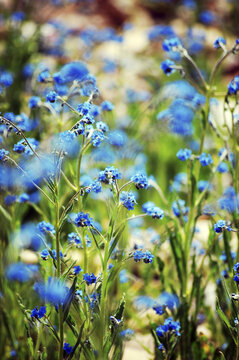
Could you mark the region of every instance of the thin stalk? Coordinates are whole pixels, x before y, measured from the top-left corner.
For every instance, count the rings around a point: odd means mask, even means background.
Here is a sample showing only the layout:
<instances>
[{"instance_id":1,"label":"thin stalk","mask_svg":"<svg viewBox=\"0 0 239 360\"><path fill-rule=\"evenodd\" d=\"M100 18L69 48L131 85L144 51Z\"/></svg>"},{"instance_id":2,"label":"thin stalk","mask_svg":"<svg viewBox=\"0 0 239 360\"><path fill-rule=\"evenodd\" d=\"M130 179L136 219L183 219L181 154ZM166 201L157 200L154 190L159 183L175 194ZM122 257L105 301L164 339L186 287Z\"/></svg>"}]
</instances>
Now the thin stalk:
<instances>
[{"instance_id":1,"label":"thin stalk","mask_svg":"<svg viewBox=\"0 0 239 360\"><path fill-rule=\"evenodd\" d=\"M34 352L34 359L38 360L36 359L38 359L38 352L41 342L41 338L43 333L44 327L44 326L41 322L40 326L39 331L37 338L37 340Z\"/></svg>"},{"instance_id":2,"label":"thin stalk","mask_svg":"<svg viewBox=\"0 0 239 360\"><path fill-rule=\"evenodd\" d=\"M234 52L234 48L232 49L231 49L223 53L223 55L219 58L214 67L211 74L209 81L209 89L211 89L216 73L221 64L230 54Z\"/></svg>"},{"instance_id":3,"label":"thin stalk","mask_svg":"<svg viewBox=\"0 0 239 360\"><path fill-rule=\"evenodd\" d=\"M53 205L54 203L55 202L51 199L50 198L45 192L42 188L41 188L32 180L31 179L25 171L25 170L20 167L13 159L7 156L6 155L6 159L11 161L20 171L24 173L24 175L26 175L34 186L48 199L48 201L52 203Z\"/></svg>"},{"instance_id":4,"label":"thin stalk","mask_svg":"<svg viewBox=\"0 0 239 360\"><path fill-rule=\"evenodd\" d=\"M206 91L207 89L208 91L208 85L204 79L197 65L191 57L186 50L183 53L183 55L191 64L194 68L200 79Z\"/></svg>"},{"instance_id":5,"label":"thin stalk","mask_svg":"<svg viewBox=\"0 0 239 360\"><path fill-rule=\"evenodd\" d=\"M37 154L28 141L21 129L20 129L11 121L7 119L2 116L0 116L0 120L2 119L3 122L6 123L17 130L17 133L21 135L24 139L26 143L29 147L35 156L39 158L38 154Z\"/></svg>"},{"instance_id":6,"label":"thin stalk","mask_svg":"<svg viewBox=\"0 0 239 360\"><path fill-rule=\"evenodd\" d=\"M61 173L63 177L63 178L72 190L76 191L76 187L72 184L63 171L61 169Z\"/></svg>"},{"instance_id":7,"label":"thin stalk","mask_svg":"<svg viewBox=\"0 0 239 360\"><path fill-rule=\"evenodd\" d=\"M56 188L55 209L55 230L56 232L55 236L56 244L57 264L57 278L60 279L61 275L61 268L60 247L60 240L59 219L59 211L58 186L56 183ZM59 319L60 341L58 358L59 360L63 360L63 343L64 339L63 328L63 313L62 306L63 305L59 304L58 312L59 318Z\"/></svg>"}]
</instances>

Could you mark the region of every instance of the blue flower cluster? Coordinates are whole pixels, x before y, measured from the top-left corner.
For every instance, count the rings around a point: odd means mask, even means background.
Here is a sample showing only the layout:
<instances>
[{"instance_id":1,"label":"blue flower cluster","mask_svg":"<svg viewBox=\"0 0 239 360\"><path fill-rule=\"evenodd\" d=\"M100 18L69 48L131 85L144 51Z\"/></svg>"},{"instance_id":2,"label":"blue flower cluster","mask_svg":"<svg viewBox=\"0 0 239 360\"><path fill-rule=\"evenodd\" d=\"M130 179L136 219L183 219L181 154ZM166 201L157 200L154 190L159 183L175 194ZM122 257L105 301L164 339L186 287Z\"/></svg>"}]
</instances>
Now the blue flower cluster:
<instances>
[{"instance_id":1,"label":"blue flower cluster","mask_svg":"<svg viewBox=\"0 0 239 360\"><path fill-rule=\"evenodd\" d=\"M69 233L68 236L68 240L70 243L74 243L78 246L82 246L82 243L80 238L77 233L73 232L71 233Z\"/></svg>"},{"instance_id":2,"label":"blue flower cluster","mask_svg":"<svg viewBox=\"0 0 239 360\"><path fill-rule=\"evenodd\" d=\"M101 171L100 172L98 178L99 181L104 183L107 184L111 184L117 180L117 179L121 179L121 175L122 176L118 169L117 169L112 166L110 167L106 167L105 170Z\"/></svg>"},{"instance_id":3,"label":"blue flower cluster","mask_svg":"<svg viewBox=\"0 0 239 360\"><path fill-rule=\"evenodd\" d=\"M41 306L39 310L38 311L38 306L37 306L32 310L31 314L31 318L41 319L41 318L45 316L46 312L46 308L45 306Z\"/></svg>"},{"instance_id":4,"label":"blue flower cluster","mask_svg":"<svg viewBox=\"0 0 239 360\"><path fill-rule=\"evenodd\" d=\"M211 164L213 164L213 160L210 154L203 153L199 156L199 160L202 166L207 166Z\"/></svg>"},{"instance_id":5,"label":"blue flower cluster","mask_svg":"<svg viewBox=\"0 0 239 360\"><path fill-rule=\"evenodd\" d=\"M89 215L88 213L79 212L75 217L74 220L75 225L78 227L89 227L93 226L93 220Z\"/></svg>"},{"instance_id":6,"label":"blue flower cluster","mask_svg":"<svg viewBox=\"0 0 239 360\"><path fill-rule=\"evenodd\" d=\"M234 265L233 270L235 275L234 275L233 279L238 285L239 283L239 264L238 262Z\"/></svg>"},{"instance_id":7,"label":"blue flower cluster","mask_svg":"<svg viewBox=\"0 0 239 360\"><path fill-rule=\"evenodd\" d=\"M54 305L58 305L63 304L66 299L69 292L69 289L66 287L65 283L55 278L50 278L50 276L47 282L36 282L34 285L34 289L38 294L41 298L41 299Z\"/></svg>"},{"instance_id":8,"label":"blue flower cluster","mask_svg":"<svg viewBox=\"0 0 239 360\"><path fill-rule=\"evenodd\" d=\"M228 93L229 95L236 94L238 92L239 88L239 75L238 75L234 77L231 81L228 86Z\"/></svg>"},{"instance_id":9,"label":"blue flower cluster","mask_svg":"<svg viewBox=\"0 0 239 360\"><path fill-rule=\"evenodd\" d=\"M163 219L164 215L164 211L160 208L156 206L155 205L153 202L150 201L144 204L143 203L142 209L146 214L150 216L154 219Z\"/></svg>"},{"instance_id":10,"label":"blue flower cluster","mask_svg":"<svg viewBox=\"0 0 239 360\"><path fill-rule=\"evenodd\" d=\"M142 258L144 262L147 263L152 263L154 256L151 252L147 250L144 253L142 250L138 250L133 253L134 261L136 262L140 262Z\"/></svg>"},{"instance_id":11,"label":"blue flower cluster","mask_svg":"<svg viewBox=\"0 0 239 360\"><path fill-rule=\"evenodd\" d=\"M138 190L141 189L148 189L149 185L149 183L147 177L147 176L142 173L138 173L136 174L131 177L131 181L133 181L135 185Z\"/></svg>"},{"instance_id":12,"label":"blue flower cluster","mask_svg":"<svg viewBox=\"0 0 239 360\"><path fill-rule=\"evenodd\" d=\"M182 161L183 161L187 160L191 158L192 151L189 149L184 148L186 149L181 149L177 152L176 156Z\"/></svg>"},{"instance_id":13,"label":"blue flower cluster","mask_svg":"<svg viewBox=\"0 0 239 360\"><path fill-rule=\"evenodd\" d=\"M97 278L96 277L93 273L89 274L90 273L87 273L83 274L83 280L87 283L85 284L90 285L96 282Z\"/></svg>"},{"instance_id":14,"label":"blue flower cluster","mask_svg":"<svg viewBox=\"0 0 239 360\"><path fill-rule=\"evenodd\" d=\"M169 59L164 60L166 61L161 62L161 68L166 75L168 76L175 72L175 62Z\"/></svg>"},{"instance_id":15,"label":"blue flower cluster","mask_svg":"<svg viewBox=\"0 0 239 360\"><path fill-rule=\"evenodd\" d=\"M172 317L166 318L163 325L159 325L156 329L156 333L159 337L163 337L175 335L178 337L181 336L180 331L181 327L179 322L177 321L173 321Z\"/></svg>"},{"instance_id":16,"label":"blue flower cluster","mask_svg":"<svg viewBox=\"0 0 239 360\"><path fill-rule=\"evenodd\" d=\"M122 331L118 334L125 340L130 340L134 334L134 331L133 330L128 328L128 329Z\"/></svg>"},{"instance_id":17,"label":"blue flower cluster","mask_svg":"<svg viewBox=\"0 0 239 360\"><path fill-rule=\"evenodd\" d=\"M45 222L47 221L43 221L41 222L37 225L37 229L43 234L44 234L44 235L48 233L55 234L55 229L53 225L49 223Z\"/></svg>"},{"instance_id":18,"label":"blue flower cluster","mask_svg":"<svg viewBox=\"0 0 239 360\"><path fill-rule=\"evenodd\" d=\"M177 199L179 200L173 202L172 205L172 209L175 216L180 217L181 215L185 217L188 213L189 209L189 207L185 206L185 201L181 199Z\"/></svg>"},{"instance_id":19,"label":"blue flower cluster","mask_svg":"<svg viewBox=\"0 0 239 360\"><path fill-rule=\"evenodd\" d=\"M69 345L70 344L65 342L63 346L63 349L66 354L69 355L73 352L73 348Z\"/></svg>"},{"instance_id":20,"label":"blue flower cluster","mask_svg":"<svg viewBox=\"0 0 239 360\"><path fill-rule=\"evenodd\" d=\"M225 229L229 231L231 231L231 226L227 226L226 223L227 222L223 220L219 220L215 225L214 223L214 228L213 228L216 233L220 233Z\"/></svg>"},{"instance_id":21,"label":"blue flower cluster","mask_svg":"<svg viewBox=\"0 0 239 360\"><path fill-rule=\"evenodd\" d=\"M136 203L136 199L134 193L130 191L131 192L122 191L120 195L120 200L123 206L127 208L129 210L133 210Z\"/></svg>"}]
</instances>

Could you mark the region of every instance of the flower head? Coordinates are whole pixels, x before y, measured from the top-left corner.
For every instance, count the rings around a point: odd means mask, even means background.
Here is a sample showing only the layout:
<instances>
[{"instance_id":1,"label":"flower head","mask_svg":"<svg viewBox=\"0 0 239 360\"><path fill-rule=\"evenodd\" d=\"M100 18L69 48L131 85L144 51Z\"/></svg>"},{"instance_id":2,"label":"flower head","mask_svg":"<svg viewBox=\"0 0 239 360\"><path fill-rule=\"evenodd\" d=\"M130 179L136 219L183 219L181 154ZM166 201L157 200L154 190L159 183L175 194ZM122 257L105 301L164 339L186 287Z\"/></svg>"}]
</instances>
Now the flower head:
<instances>
[{"instance_id":1,"label":"flower head","mask_svg":"<svg viewBox=\"0 0 239 360\"><path fill-rule=\"evenodd\" d=\"M174 61L173 61L169 59L166 60L161 63L161 68L166 75L168 76L175 72L175 65Z\"/></svg>"},{"instance_id":2,"label":"flower head","mask_svg":"<svg viewBox=\"0 0 239 360\"><path fill-rule=\"evenodd\" d=\"M130 191L131 192L122 191L122 193L120 195L120 200L123 206L125 207L129 210L133 210L136 203L135 195Z\"/></svg>"},{"instance_id":3,"label":"flower head","mask_svg":"<svg viewBox=\"0 0 239 360\"><path fill-rule=\"evenodd\" d=\"M137 173L131 177L131 181L133 181L135 185L138 190L141 189L147 189L149 187L149 183L147 177L142 173Z\"/></svg>"},{"instance_id":4,"label":"flower head","mask_svg":"<svg viewBox=\"0 0 239 360\"><path fill-rule=\"evenodd\" d=\"M199 156L199 160L202 166L208 166L208 165L213 163L213 162L212 158L210 154L203 153Z\"/></svg>"},{"instance_id":5,"label":"flower head","mask_svg":"<svg viewBox=\"0 0 239 360\"><path fill-rule=\"evenodd\" d=\"M89 274L90 273L86 273L84 274L83 275L83 280L87 283L85 284L90 285L94 283L95 283L97 278L96 277L93 273Z\"/></svg>"},{"instance_id":6,"label":"flower head","mask_svg":"<svg viewBox=\"0 0 239 360\"><path fill-rule=\"evenodd\" d=\"M32 318L40 319L45 316L46 312L46 307L44 306L40 307L39 311L38 308L38 306L37 306L32 310L31 315Z\"/></svg>"},{"instance_id":7,"label":"flower head","mask_svg":"<svg viewBox=\"0 0 239 360\"><path fill-rule=\"evenodd\" d=\"M214 48L218 49L222 47L222 46L226 44L226 40L222 37L219 37L215 40L214 44Z\"/></svg>"},{"instance_id":8,"label":"flower head","mask_svg":"<svg viewBox=\"0 0 239 360\"><path fill-rule=\"evenodd\" d=\"M187 160L191 158L192 151L190 149L184 148L186 149L181 149L177 152L176 156L182 161L183 161Z\"/></svg>"},{"instance_id":9,"label":"flower head","mask_svg":"<svg viewBox=\"0 0 239 360\"><path fill-rule=\"evenodd\" d=\"M89 215L88 213L79 212L74 219L74 223L75 223L77 227L82 227L93 226L93 220Z\"/></svg>"}]
</instances>

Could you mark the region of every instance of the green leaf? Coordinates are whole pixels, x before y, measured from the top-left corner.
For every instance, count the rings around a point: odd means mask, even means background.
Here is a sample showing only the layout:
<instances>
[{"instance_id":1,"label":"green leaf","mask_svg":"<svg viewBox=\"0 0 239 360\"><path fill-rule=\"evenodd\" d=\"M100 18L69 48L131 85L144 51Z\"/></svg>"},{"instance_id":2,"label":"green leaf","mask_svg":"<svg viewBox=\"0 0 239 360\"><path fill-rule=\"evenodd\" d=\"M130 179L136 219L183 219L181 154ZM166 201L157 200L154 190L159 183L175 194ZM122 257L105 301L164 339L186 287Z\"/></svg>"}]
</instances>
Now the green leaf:
<instances>
[{"instance_id":1,"label":"green leaf","mask_svg":"<svg viewBox=\"0 0 239 360\"><path fill-rule=\"evenodd\" d=\"M71 354L70 355L69 359L72 359L76 350L77 350L77 348L82 341L82 336L85 323L85 320L81 326L77 340L73 348L73 350Z\"/></svg>"},{"instance_id":2,"label":"green leaf","mask_svg":"<svg viewBox=\"0 0 239 360\"><path fill-rule=\"evenodd\" d=\"M75 290L77 279L77 277L75 277L72 285L67 296L63 306L63 322L65 321L68 315L72 301L74 297Z\"/></svg>"},{"instance_id":3,"label":"green leaf","mask_svg":"<svg viewBox=\"0 0 239 360\"><path fill-rule=\"evenodd\" d=\"M125 307L125 295L124 293L121 299L120 303L116 311L114 316L115 316L116 319L121 320L123 318L123 314Z\"/></svg>"},{"instance_id":4,"label":"green leaf","mask_svg":"<svg viewBox=\"0 0 239 360\"><path fill-rule=\"evenodd\" d=\"M236 346L237 346L237 341L233 333L233 328L230 324L230 323L228 319L222 310L219 303L218 298L216 304L216 309L218 314L220 318L226 326L230 333Z\"/></svg>"}]
</instances>

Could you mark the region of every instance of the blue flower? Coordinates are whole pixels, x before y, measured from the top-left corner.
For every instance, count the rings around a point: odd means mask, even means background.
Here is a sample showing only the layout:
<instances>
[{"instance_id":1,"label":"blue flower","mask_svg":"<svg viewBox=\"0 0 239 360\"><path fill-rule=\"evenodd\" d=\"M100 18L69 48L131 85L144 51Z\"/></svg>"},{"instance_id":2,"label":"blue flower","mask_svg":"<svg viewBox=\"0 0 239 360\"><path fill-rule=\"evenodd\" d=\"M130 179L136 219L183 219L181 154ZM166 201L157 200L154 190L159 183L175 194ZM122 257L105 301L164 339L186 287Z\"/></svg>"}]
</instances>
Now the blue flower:
<instances>
[{"instance_id":1,"label":"blue flower","mask_svg":"<svg viewBox=\"0 0 239 360\"><path fill-rule=\"evenodd\" d=\"M239 275L235 275L233 278L234 281L238 283L239 283Z\"/></svg>"},{"instance_id":2,"label":"blue flower","mask_svg":"<svg viewBox=\"0 0 239 360\"><path fill-rule=\"evenodd\" d=\"M144 253L141 251L143 250L138 250L133 253L134 261L137 262L141 261L142 257L143 259Z\"/></svg>"},{"instance_id":3,"label":"blue flower","mask_svg":"<svg viewBox=\"0 0 239 360\"><path fill-rule=\"evenodd\" d=\"M31 318L41 319L41 318L45 316L46 312L46 307L44 306L40 307L39 311L38 309L38 306L37 306L32 310L31 314Z\"/></svg>"},{"instance_id":4,"label":"blue flower","mask_svg":"<svg viewBox=\"0 0 239 360\"><path fill-rule=\"evenodd\" d=\"M120 195L120 200L123 206L127 208L129 210L133 210L136 203L135 195L130 191L131 192L122 191Z\"/></svg>"},{"instance_id":5,"label":"blue flower","mask_svg":"<svg viewBox=\"0 0 239 360\"><path fill-rule=\"evenodd\" d=\"M205 190L207 188L209 190L210 190L212 186L211 183L210 185L208 181L204 180L200 180L197 185L199 191L201 192Z\"/></svg>"},{"instance_id":6,"label":"blue flower","mask_svg":"<svg viewBox=\"0 0 239 360\"><path fill-rule=\"evenodd\" d=\"M56 100L58 95L57 94L55 91L50 91L46 96L46 100L49 102L54 103Z\"/></svg>"},{"instance_id":7,"label":"blue flower","mask_svg":"<svg viewBox=\"0 0 239 360\"><path fill-rule=\"evenodd\" d=\"M148 35L148 39L151 41L158 41L164 37L171 37L175 36L175 33L172 27L167 25L153 25L149 30Z\"/></svg>"},{"instance_id":8,"label":"blue flower","mask_svg":"<svg viewBox=\"0 0 239 360\"><path fill-rule=\"evenodd\" d=\"M83 275L83 279L86 283L88 285L95 283L97 278L96 277L93 273L90 274L86 273L84 274Z\"/></svg>"},{"instance_id":9,"label":"blue flower","mask_svg":"<svg viewBox=\"0 0 239 360\"><path fill-rule=\"evenodd\" d=\"M134 331L133 330L128 328L128 329L122 331L118 334L123 338L125 339L123 340L130 340L134 334Z\"/></svg>"},{"instance_id":10,"label":"blue flower","mask_svg":"<svg viewBox=\"0 0 239 360\"><path fill-rule=\"evenodd\" d=\"M225 162L221 162L218 166L217 168L217 172L221 173L225 173L228 172L228 166Z\"/></svg>"},{"instance_id":11,"label":"blue flower","mask_svg":"<svg viewBox=\"0 0 239 360\"><path fill-rule=\"evenodd\" d=\"M208 25L214 22L216 18L214 14L210 11L208 10L206 10L202 12L199 17L201 22L207 25Z\"/></svg>"},{"instance_id":12,"label":"blue flower","mask_svg":"<svg viewBox=\"0 0 239 360\"><path fill-rule=\"evenodd\" d=\"M7 195L6 197L5 195L4 201L5 205L10 206L14 204L17 200L17 195Z\"/></svg>"},{"instance_id":13,"label":"blue flower","mask_svg":"<svg viewBox=\"0 0 239 360\"><path fill-rule=\"evenodd\" d=\"M145 203L142 205L142 211L147 213L148 208L156 207L155 206L155 204L151 201L149 201Z\"/></svg>"},{"instance_id":14,"label":"blue flower","mask_svg":"<svg viewBox=\"0 0 239 360\"><path fill-rule=\"evenodd\" d=\"M63 348L64 352L68 355L70 355L72 353L73 349L69 344L70 343L64 343Z\"/></svg>"},{"instance_id":15,"label":"blue flower","mask_svg":"<svg viewBox=\"0 0 239 360\"><path fill-rule=\"evenodd\" d=\"M79 104L77 108L78 112L85 116L86 115L88 115L92 107L92 104L89 102L85 102L81 104Z\"/></svg>"},{"instance_id":16,"label":"blue flower","mask_svg":"<svg viewBox=\"0 0 239 360\"><path fill-rule=\"evenodd\" d=\"M128 282L129 278L127 272L127 271L128 270L124 269L120 271L119 276L120 283L121 283L123 284Z\"/></svg>"},{"instance_id":17,"label":"blue flower","mask_svg":"<svg viewBox=\"0 0 239 360\"><path fill-rule=\"evenodd\" d=\"M23 263L19 262L18 263L14 263L8 266L8 267L6 270L6 276L8 280L13 281L26 282L30 280L33 276L34 275L34 271L32 271L30 267Z\"/></svg>"},{"instance_id":18,"label":"blue flower","mask_svg":"<svg viewBox=\"0 0 239 360\"><path fill-rule=\"evenodd\" d=\"M164 312L164 307L161 305L155 305L153 308L153 310L157 313L155 314L162 315L163 315L165 311Z\"/></svg>"},{"instance_id":19,"label":"blue flower","mask_svg":"<svg viewBox=\"0 0 239 360\"><path fill-rule=\"evenodd\" d=\"M77 275L82 271L81 267L79 266L74 266L73 270L74 268L74 274Z\"/></svg>"},{"instance_id":20,"label":"blue flower","mask_svg":"<svg viewBox=\"0 0 239 360\"><path fill-rule=\"evenodd\" d=\"M142 173L137 173L131 177L131 181L133 181L135 185L138 190L141 189L147 189L149 187L149 183L147 177L147 176Z\"/></svg>"},{"instance_id":21,"label":"blue flower","mask_svg":"<svg viewBox=\"0 0 239 360\"><path fill-rule=\"evenodd\" d=\"M10 152L4 149L0 149L0 159L1 161L4 160L9 153Z\"/></svg>"},{"instance_id":22,"label":"blue flower","mask_svg":"<svg viewBox=\"0 0 239 360\"><path fill-rule=\"evenodd\" d=\"M108 133L108 141L112 146L119 147L123 147L127 142L128 138L126 134L123 130L113 130Z\"/></svg>"},{"instance_id":23,"label":"blue flower","mask_svg":"<svg viewBox=\"0 0 239 360\"><path fill-rule=\"evenodd\" d=\"M96 180L94 181L90 184L90 186L91 190L96 193L100 193L102 190L102 186L100 182Z\"/></svg>"},{"instance_id":24,"label":"blue flower","mask_svg":"<svg viewBox=\"0 0 239 360\"><path fill-rule=\"evenodd\" d=\"M47 260L49 255L50 255L48 250L47 249L43 249L40 254L40 255L43 260Z\"/></svg>"},{"instance_id":25,"label":"blue flower","mask_svg":"<svg viewBox=\"0 0 239 360\"><path fill-rule=\"evenodd\" d=\"M65 283L55 278L49 278L47 282L38 283L38 282L34 284L34 289L44 301L57 305L63 304L66 299L69 292L69 290L66 286Z\"/></svg>"},{"instance_id":26,"label":"blue flower","mask_svg":"<svg viewBox=\"0 0 239 360\"><path fill-rule=\"evenodd\" d=\"M89 73L87 68L82 62L78 61L76 62L72 62L65 65L60 69L60 71L54 74L53 77L56 83L60 85L76 80L80 82L84 80L88 74Z\"/></svg>"},{"instance_id":27,"label":"blue flower","mask_svg":"<svg viewBox=\"0 0 239 360\"><path fill-rule=\"evenodd\" d=\"M50 73L49 73L48 69L43 70L39 75L38 74L37 81L42 83L44 82L51 77Z\"/></svg>"},{"instance_id":28,"label":"blue flower","mask_svg":"<svg viewBox=\"0 0 239 360\"><path fill-rule=\"evenodd\" d=\"M107 100L103 101L101 104L101 107L102 111L112 111L114 109L114 105L109 101L105 101Z\"/></svg>"},{"instance_id":29,"label":"blue flower","mask_svg":"<svg viewBox=\"0 0 239 360\"><path fill-rule=\"evenodd\" d=\"M0 84L6 87L10 87L8 86L12 85L13 81L13 77L11 73L6 71L2 71L2 73L0 70Z\"/></svg>"},{"instance_id":30,"label":"blue flower","mask_svg":"<svg viewBox=\"0 0 239 360\"><path fill-rule=\"evenodd\" d=\"M166 39L163 41L162 46L163 50L167 52L174 51L178 51L178 47L182 47L182 44L179 38L175 37L174 38Z\"/></svg>"},{"instance_id":31,"label":"blue flower","mask_svg":"<svg viewBox=\"0 0 239 360\"><path fill-rule=\"evenodd\" d=\"M93 226L93 219L91 218L90 217L88 213L79 212L74 219L74 222L77 227L82 227Z\"/></svg>"},{"instance_id":32,"label":"blue flower","mask_svg":"<svg viewBox=\"0 0 239 360\"><path fill-rule=\"evenodd\" d=\"M161 305L165 307L167 307L171 310L176 309L179 305L179 300L177 296L177 295L169 293L165 291L161 293L156 302L157 302L157 305Z\"/></svg>"},{"instance_id":33,"label":"blue flower","mask_svg":"<svg viewBox=\"0 0 239 360\"><path fill-rule=\"evenodd\" d=\"M107 124L106 123L102 121L98 121L96 124L96 128L99 130L100 130L104 133L108 132L109 128Z\"/></svg>"},{"instance_id":34,"label":"blue flower","mask_svg":"<svg viewBox=\"0 0 239 360\"><path fill-rule=\"evenodd\" d=\"M104 141L105 137L102 131L99 131L95 130L91 136L91 143L92 143L94 147L96 147L100 146L103 141Z\"/></svg>"},{"instance_id":35,"label":"blue flower","mask_svg":"<svg viewBox=\"0 0 239 360\"><path fill-rule=\"evenodd\" d=\"M27 193L23 193L21 194L20 194L18 198L18 202L21 203L29 202L30 201L30 197Z\"/></svg>"},{"instance_id":36,"label":"blue flower","mask_svg":"<svg viewBox=\"0 0 239 360\"><path fill-rule=\"evenodd\" d=\"M57 253L55 249L51 251L53 252L52 253L55 260L57 260ZM60 254L60 258L63 258L63 254L61 250L59 253Z\"/></svg>"},{"instance_id":37,"label":"blue flower","mask_svg":"<svg viewBox=\"0 0 239 360\"><path fill-rule=\"evenodd\" d=\"M149 206L145 207L145 213L150 216L152 216L153 219L163 219L164 215L164 211L160 208L154 205L155 206Z\"/></svg>"},{"instance_id":38,"label":"blue flower","mask_svg":"<svg viewBox=\"0 0 239 360\"><path fill-rule=\"evenodd\" d=\"M202 166L208 166L208 165L213 163L213 162L212 158L210 154L203 153L199 156L199 160Z\"/></svg>"},{"instance_id":39,"label":"blue flower","mask_svg":"<svg viewBox=\"0 0 239 360\"><path fill-rule=\"evenodd\" d=\"M239 273L239 263L238 261L235 265L234 263L233 270L235 273Z\"/></svg>"},{"instance_id":40,"label":"blue flower","mask_svg":"<svg viewBox=\"0 0 239 360\"><path fill-rule=\"evenodd\" d=\"M111 184L116 181L114 180L121 179L121 174L117 168L114 168L113 166L111 167L106 167L105 170L104 170L99 173L98 180L106 184Z\"/></svg>"},{"instance_id":41,"label":"blue flower","mask_svg":"<svg viewBox=\"0 0 239 360\"><path fill-rule=\"evenodd\" d=\"M24 77L28 78L32 76L35 68L33 64L30 63L26 64L23 68L22 73Z\"/></svg>"},{"instance_id":42,"label":"blue flower","mask_svg":"<svg viewBox=\"0 0 239 360\"><path fill-rule=\"evenodd\" d=\"M28 105L30 109L38 107L41 103L41 98L37 96L32 96L29 100Z\"/></svg>"},{"instance_id":43,"label":"blue flower","mask_svg":"<svg viewBox=\"0 0 239 360\"><path fill-rule=\"evenodd\" d=\"M16 144L14 144L13 151L17 152L18 153L23 153L27 155L33 155L33 152L28 145L29 144L26 144L24 139L22 139ZM31 146L34 151L38 148L39 144L39 143L36 139L32 138L27 138L27 140Z\"/></svg>"},{"instance_id":44,"label":"blue flower","mask_svg":"<svg viewBox=\"0 0 239 360\"><path fill-rule=\"evenodd\" d=\"M80 245L81 247L82 243L80 237L74 232L70 233L68 235L68 241L71 243L75 242L76 245Z\"/></svg>"},{"instance_id":45,"label":"blue flower","mask_svg":"<svg viewBox=\"0 0 239 360\"><path fill-rule=\"evenodd\" d=\"M221 275L223 277L226 279L229 278L229 275L227 270L222 270Z\"/></svg>"},{"instance_id":46,"label":"blue flower","mask_svg":"<svg viewBox=\"0 0 239 360\"><path fill-rule=\"evenodd\" d=\"M179 322L175 321L173 321L172 317L170 317L166 319L165 318L164 325L160 325L156 328L156 332L159 337L171 336L173 334L177 335L175 336L180 336L180 329L181 327Z\"/></svg>"},{"instance_id":47,"label":"blue flower","mask_svg":"<svg viewBox=\"0 0 239 360\"><path fill-rule=\"evenodd\" d=\"M192 121L194 116L194 112L192 108L188 106L184 99L175 99L172 103L168 109L161 112L157 115L157 120L161 120L161 121L165 119L169 121L169 127L172 132L182 136L187 136L192 135L193 129L192 125Z\"/></svg>"},{"instance_id":48,"label":"blue flower","mask_svg":"<svg viewBox=\"0 0 239 360\"><path fill-rule=\"evenodd\" d=\"M225 45L226 44L226 40L222 37L218 37L215 41L214 44L214 48L218 49L222 47L222 45Z\"/></svg>"},{"instance_id":49,"label":"blue flower","mask_svg":"<svg viewBox=\"0 0 239 360\"><path fill-rule=\"evenodd\" d=\"M179 200L173 202L172 205L172 209L175 215L175 216L180 217L178 216L182 215L184 216L188 214L189 208L185 206L185 201L181 199L177 199Z\"/></svg>"},{"instance_id":50,"label":"blue flower","mask_svg":"<svg viewBox=\"0 0 239 360\"><path fill-rule=\"evenodd\" d=\"M146 250L147 251L143 254L143 258L142 256L144 262L147 263L152 263L154 256L155 255L152 255L150 251Z\"/></svg>"},{"instance_id":51,"label":"blue flower","mask_svg":"<svg viewBox=\"0 0 239 360\"><path fill-rule=\"evenodd\" d=\"M54 234L55 234L55 230L53 225L49 223L45 222L47 221L43 221L39 223L38 222L37 228L41 233L45 235L46 234L49 232L49 233Z\"/></svg>"},{"instance_id":52,"label":"blue flower","mask_svg":"<svg viewBox=\"0 0 239 360\"><path fill-rule=\"evenodd\" d=\"M177 152L176 156L181 160L184 161L190 159L192 152L190 149L184 148L186 149L181 149Z\"/></svg>"},{"instance_id":53,"label":"blue flower","mask_svg":"<svg viewBox=\"0 0 239 360\"><path fill-rule=\"evenodd\" d=\"M229 262L228 261L225 251L223 251L221 256L218 258L221 260L225 263ZM231 250L231 254L230 254L233 261L236 259L236 253L232 251Z\"/></svg>"},{"instance_id":54,"label":"blue flower","mask_svg":"<svg viewBox=\"0 0 239 360\"><path fill-rule=\"evenodd\" d=\"M223 230L224 229L226 228L226 222L224 220L220 220L215 224L214 225L214 231L217 233L221 233Z\"/></svg>"},{"instance_id":55,"label":"blue flower","mask_svg":"<svg viewBox=\"0 0 239 360\"><path fill-rule=\"evenodd\" d=\"M166 75L168 76L175 72L175 65L174 61L173 61L169 59L166 60L161 63L161 68Z\"/></svg>"}]
</instances>

